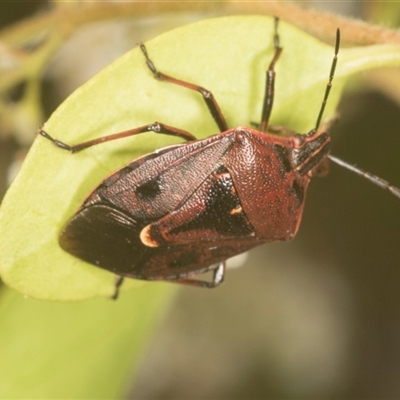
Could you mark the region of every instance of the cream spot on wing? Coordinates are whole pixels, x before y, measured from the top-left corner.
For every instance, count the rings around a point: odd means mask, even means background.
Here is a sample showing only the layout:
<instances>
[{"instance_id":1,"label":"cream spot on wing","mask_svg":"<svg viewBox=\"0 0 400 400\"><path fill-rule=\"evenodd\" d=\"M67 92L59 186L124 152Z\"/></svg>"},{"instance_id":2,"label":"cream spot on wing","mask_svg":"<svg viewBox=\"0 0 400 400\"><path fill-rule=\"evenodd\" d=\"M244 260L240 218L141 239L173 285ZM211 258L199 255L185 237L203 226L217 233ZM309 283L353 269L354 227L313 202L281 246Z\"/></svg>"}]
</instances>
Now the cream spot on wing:
<instances>
[{"instance_id":1,"label":"cream spot on wing","mask_svg":"<svg viewBox=\"0 0 400 400\"><path fill-rule=\"evenodd\" d=\"M151 238L150 231L150 225L145 226L140 233L140 239L143 244L148 247L158 247L159 245L159 243L155 241Z\"/></svg>"}]
</instances>

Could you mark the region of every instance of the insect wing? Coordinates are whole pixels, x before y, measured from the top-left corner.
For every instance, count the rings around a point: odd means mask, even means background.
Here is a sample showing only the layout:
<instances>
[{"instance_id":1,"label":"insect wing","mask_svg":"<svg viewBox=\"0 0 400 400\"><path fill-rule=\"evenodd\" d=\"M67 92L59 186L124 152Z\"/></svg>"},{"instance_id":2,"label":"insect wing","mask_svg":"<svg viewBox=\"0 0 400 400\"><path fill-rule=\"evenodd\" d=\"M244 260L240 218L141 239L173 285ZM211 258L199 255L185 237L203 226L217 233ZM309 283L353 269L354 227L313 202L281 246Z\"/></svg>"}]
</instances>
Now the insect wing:
<instances>
[{"instance_id":1,"label":"insect wing","mask_svg":"<svg viewBox=\"0 0 400 400\"><path fill-rule=\"evenodd\" d=\"M153 247L181 244L205 242L217 242L221 245L225 240L236 238L238 239L255 236L254 228L244 212L241 202L229 171L222 162L183 204L172 212L160 219L147 226L144 231L143 240Z\"/></svg>"},{"instance_id":2,"label":"insect wing","mask_svg":"<svg viewBox=\"0 0 400 400\"><path fill-rule=\"evenodd\" d=\"M254 237L216 241L193 241L189 243L155 247L145 246L140 238L140 233L146 223L136 221L120 211L105 205L94 205L83 209L71 220L61 236L61 244L64 249L76 256L88 262L122 276L147 280L184 278L194 273L201 273L216 267L216 264L262 243Z\"/></svg>"},{"instance_id":3,"label":"insect wing","mask_svg":"<svg viewBox=\"0 0 400 400\"><path fill-rule=\"evenodd\" d=\"M232 144L227 135L225 138L217 140L213 137L205 140L165 149L140 158L109 177L91 194L76 214L65 227L60 236L60 244L62 248L80 259L122 275L141 277L144 264L157 254L169 253L169 248L153 248L145 245L140 237L143 228L156 221L164 215L174 211L181 203L185 203L218 166L223 155L228 151ZM197 270L198 264L191 264L192 270ZM176 249L175 253L183 252Z\"/></svg>"},{"instance_id":4,"label":"insect wing","mask_svg":"<svg viewBox=\"0 0 400 400\"><path fill-rule=\"evenodd\" d=\"M60 235L60 244L62 248L71 254L87 262L119 274L122 266L128 266L133 264L135 257L140 259L140 254L135 253L141 245L138 234L143 226L128 215L108 205L100 204L95 204L90 206L82 208L78 212L68 223Z\"/></svg>"},{"instance_id":5,"label":"insect wing","mask_svg":"<svg viewBox=\"0 0 400 400\"><path fill-rule=\"evenodd\" d=\"M163 247L152 249L151 257L147 258L140 268L133 270L131 269L125 273L120 273L129 277L150 280L158 279L167 280L173 280L185 278L214 269L222 262L229 258L262 244L258 239L252 238L244 238L240 240L234 239L211 242L202 242L196 241L182 245L172 245L167 248Z\"/></svg>"},{"instance_id":6,"label":"insect wing","mask_svg":"<svg viewBox=\"0 0 400 400\"><path fill-rule=\"evenodd\" d=\"M174 210L197 190L200 185L215 169L219 163L221 158L229 149L232 145L228 135L222 138L215 137L178 146L174 146L170 151L168 147L165 151L147 156L143 163L140 159L130 164L109 178L112 182L107 182L94 191L93 202L106 202L136 219L158 218Z\"/></svg>"}]
</instances>

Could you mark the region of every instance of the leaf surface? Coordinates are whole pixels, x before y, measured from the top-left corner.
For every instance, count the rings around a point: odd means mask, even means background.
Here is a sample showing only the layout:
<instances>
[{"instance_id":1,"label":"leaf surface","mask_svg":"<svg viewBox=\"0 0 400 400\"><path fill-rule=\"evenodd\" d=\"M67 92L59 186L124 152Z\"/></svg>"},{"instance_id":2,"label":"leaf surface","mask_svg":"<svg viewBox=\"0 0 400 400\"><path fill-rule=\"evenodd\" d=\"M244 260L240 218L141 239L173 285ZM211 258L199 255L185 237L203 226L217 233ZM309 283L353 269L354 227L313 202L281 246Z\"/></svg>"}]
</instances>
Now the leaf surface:
<instances>
[{"instance_id":1,"label":"leaf surface","mask_svg":"<svg viewBox=\"0 0 400 400\"><path fill-rule=\"evenodd\" d=\"M76 300L100 296L110 296L114 289L115 275L83 262L64 252L58 245L58 234L85 198L104 178L136 157L172 143L178 143L179 139L147 133L138 136L93 147L76 154L58 149L42 137L37 137L20 172L7 193L0 210L0 274L5 283L26 295L41 299L62 300ZM159 70L172 76L198 84L212 91L220 105L230 127L245 126L260 120L265 81L265 72L273 53L273 18L260 16L237 16L210 19L170 31L146 43L150 56ZM168 83L156 81L146 66L141 51L136 47L104 70L72 94L54 113L44 127L50 135L69 144L73 144L157 121L189 131L200 139L219 132L199 94ZM281 21L279 30L283 52L276 66L275 98L271 123L286 126L305 134L314 127L325 89L333 56L333 48ZM377 45L369 47L341 49L334 84L325 113L325 119L333 115L346 80L354 74L367 69L400 64L400 47L395 45ZM142 282L130 280L123 287L141 286Z\"/></svg>"}]
</instances>

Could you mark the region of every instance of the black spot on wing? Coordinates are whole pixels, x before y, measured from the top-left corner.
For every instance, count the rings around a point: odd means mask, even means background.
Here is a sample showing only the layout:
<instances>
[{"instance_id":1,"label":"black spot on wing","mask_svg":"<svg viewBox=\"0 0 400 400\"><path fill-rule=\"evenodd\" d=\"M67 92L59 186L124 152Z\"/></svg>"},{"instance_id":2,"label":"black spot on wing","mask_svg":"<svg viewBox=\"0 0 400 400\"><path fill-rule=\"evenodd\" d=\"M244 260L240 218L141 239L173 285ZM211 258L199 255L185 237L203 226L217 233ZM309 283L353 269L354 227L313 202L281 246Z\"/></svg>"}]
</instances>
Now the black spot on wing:
<instances>
[{"instance_id":1,"label":"black spot on wing","mask_svg":"<svg viewBox=\"0 0 400 400\"><path fill-rule=\"evenodd\" d=\"M155 197L161 193L161 185L159 177L156 177L152 179L137 186L135 190L137 195L142 199L146 199L148 200Z\"/></svg>"}]
</instances>

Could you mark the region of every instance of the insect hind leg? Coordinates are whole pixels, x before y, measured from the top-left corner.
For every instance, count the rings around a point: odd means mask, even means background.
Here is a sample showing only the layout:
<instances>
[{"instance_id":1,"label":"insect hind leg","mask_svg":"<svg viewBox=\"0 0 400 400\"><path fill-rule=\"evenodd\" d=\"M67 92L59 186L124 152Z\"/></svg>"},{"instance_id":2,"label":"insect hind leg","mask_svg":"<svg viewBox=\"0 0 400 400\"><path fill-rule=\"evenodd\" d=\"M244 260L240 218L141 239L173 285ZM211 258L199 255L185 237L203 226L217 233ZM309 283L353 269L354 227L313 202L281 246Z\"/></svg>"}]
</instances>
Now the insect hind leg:
<instances>
[{"instance_id":1,"label":"insect hind leg","mask_svg":"<svg viewBox=\"0 0 400 400\"><path fill-rule=\"evenodd\" d=\"M216 265L218 266L213 270L213 277L211 281L198 280L194 279L181 279L170 281L172 282L182 284L199 287L204 288L214 288L220 285L224 281L226 270L226 262L222 262Z\"/></svg>"}]
</instances>

